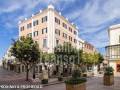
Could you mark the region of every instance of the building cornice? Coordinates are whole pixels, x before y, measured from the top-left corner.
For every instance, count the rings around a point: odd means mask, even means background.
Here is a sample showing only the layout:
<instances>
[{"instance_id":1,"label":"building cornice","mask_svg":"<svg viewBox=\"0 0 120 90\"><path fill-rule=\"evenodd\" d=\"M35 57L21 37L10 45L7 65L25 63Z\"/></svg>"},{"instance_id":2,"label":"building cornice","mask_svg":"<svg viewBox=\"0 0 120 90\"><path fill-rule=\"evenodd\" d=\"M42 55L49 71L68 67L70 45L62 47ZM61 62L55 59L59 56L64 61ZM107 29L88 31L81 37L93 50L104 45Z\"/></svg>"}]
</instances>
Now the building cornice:
<instances>
[{"instance_id":1,"label":"building cornice","mask_svg":"<svg viewBox=\"0 0 120 90\"><path fill-rule=\"evenodd\" d=\"M18 25L19 24L20 25L22 23L26 22L26 21L31 19L32 18L33 18L37 15L41 14L49 10L52 10L63 19L67 22L69 23L67 24L69 24L77 30L80 28L76 27L78 26L73 23L74 22L71 23L68 18L64 17L61 13L61 12L56 11L54 8L54 6L50 5L49 4L48 8L47 8L43 10L38 10L40 11L35 14L32 14L30 17L26 18L23 20L19 21Z\"/></svg>"}]
</instances>

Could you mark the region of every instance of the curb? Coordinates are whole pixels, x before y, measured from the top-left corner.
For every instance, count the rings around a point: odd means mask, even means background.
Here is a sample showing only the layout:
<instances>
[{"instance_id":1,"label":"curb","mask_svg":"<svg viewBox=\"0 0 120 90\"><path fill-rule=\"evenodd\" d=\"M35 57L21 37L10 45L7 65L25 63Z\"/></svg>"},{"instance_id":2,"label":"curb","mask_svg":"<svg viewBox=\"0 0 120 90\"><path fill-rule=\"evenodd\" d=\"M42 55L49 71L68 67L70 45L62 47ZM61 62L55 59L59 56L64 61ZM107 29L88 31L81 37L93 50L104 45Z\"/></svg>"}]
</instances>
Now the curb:
<instances>
[{"instance_id":1,"label":"curb","mask_svg":"<svg viewBox=\"0 0 120 90\"><path fill-rule=\"evenodd\" d=\"M42 84L44 88L45 87L47 86L54 85L64 83L64 81L59 82L51 83L46 84Z\"/></svg>"}]
</instances>

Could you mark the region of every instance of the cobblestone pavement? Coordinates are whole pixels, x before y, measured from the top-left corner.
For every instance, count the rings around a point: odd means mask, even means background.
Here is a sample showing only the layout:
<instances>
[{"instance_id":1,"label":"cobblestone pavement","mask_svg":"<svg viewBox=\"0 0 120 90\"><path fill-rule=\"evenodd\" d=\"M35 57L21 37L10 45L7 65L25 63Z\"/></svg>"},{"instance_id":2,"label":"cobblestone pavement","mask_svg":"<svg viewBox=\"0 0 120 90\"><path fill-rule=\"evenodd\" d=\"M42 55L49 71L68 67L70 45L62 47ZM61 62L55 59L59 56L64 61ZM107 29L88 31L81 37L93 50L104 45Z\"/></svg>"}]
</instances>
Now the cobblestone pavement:
<instances>
[{"instance_id":1,"label":"cobblestone pavement","mask_svg":"<svg viewBox=\"0 0 120 90\"><path fill-rule=\"evenodd\" d=\"M120 90L120 77L115 77L115 84L112 86L104 86L103 84L103 80L102 76L98 76L100 77L93 77L88 79L87 84L87 90ZM61 84L53 85L45 87L44 86L41 90L65 90L65 84L63 83ZM35 90L39 90L40 89L33 89ZM31 88L31 90L32 90L32 89Z\"/></svg>"},{"instance_id":2,"label":"cobblestone pavement","mask_svg":"<svg viewBox=\"0 0 120 90\"><path fill-rule=\"evenodd\" d=\"M120 77L115 77L115 84L111 86L104 86L103 83L103 77L100 76L100 77L89 78L87 84L87 90L120 90Z\"/></svg>"},{"instance_id":3,"label":"cobblestone pavement","mask_svg":"<svg viewBox=\"0 0 120 90\"><path fill-rule=\"evenodd\" d=\"M22 79L26 77L22 74L16 73L12 71L7 71L9 70L3 69L1 66L0 69L0 81L4 80L3 81L7 80L11 80Z\"/></svg>"},{"instance_id":4,"label":"cobblestone pavement","mask_svg":"<svg viewBox=\"0 0 120 90\"><path fill-rule=\"evenodd\" d=\"M100 75L96 75L95 77L88 78L87 83L87 90L120 90L120 74L117 74L115 77L115 84L112 86L104 86L103 83L103 79L102 77L104 76ZM22 83L22 85L26 84L30 84L34 85L33 84L31 81L27 82L25 81L23 77L25 76L16 73L5 70L4 70L0 68L0 83L1 85L4 84L8 83L8 85L11 84L19 85L19 83ZM42 87L44 88L36 89L1 89L0 87L0 90L65 90L65 84L63 83L59 84L58 84L46 86ZM6 81L7 79L7 83Z\"/></svg>"},{"instance_id":5,"label":"cobblestone pavement","mask_svg":"<svg viewBox=\"0 0 120 90\"><path fill-rule=\"evenodd\" d=\"M102 79L103 79L101 76L100 77L96 77L88 78L87 85L87 90L120 90L120 77L115 77L115 84L112 86L104 86L103 83ZM65 90L65 84L63 83L59 84L58 84L42 87L44 88L36 89L13 89L16 90ZM12 89L7 89L10 90L14 90Z\"/></svg>"}]
</instances>

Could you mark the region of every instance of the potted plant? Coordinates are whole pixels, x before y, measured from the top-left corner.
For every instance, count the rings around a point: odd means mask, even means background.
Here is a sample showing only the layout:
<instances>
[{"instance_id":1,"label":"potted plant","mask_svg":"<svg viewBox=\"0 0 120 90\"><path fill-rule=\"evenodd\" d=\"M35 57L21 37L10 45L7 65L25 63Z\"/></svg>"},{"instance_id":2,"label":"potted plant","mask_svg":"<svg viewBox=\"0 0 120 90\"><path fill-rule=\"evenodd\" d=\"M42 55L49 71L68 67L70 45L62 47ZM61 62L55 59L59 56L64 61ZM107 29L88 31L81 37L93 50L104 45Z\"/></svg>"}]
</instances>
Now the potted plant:
<instances>
[{"instance_id":1,"label":"potted plant","mask_svg":"<svg viewBox=\"0 0 120 90\"><path fill-rule=\"evenodd\" d=\"M114 71L112 67L106 67L105 70L103 81L104 81L104 85L105 85L109 86L114 84L114 75L113 71Z\"/></svg>"},{"instance_id":2,"label":"potted plant","mask_svg":"<svg viewBox=\"0 0 120 90\"><path fill-rule=\"evenodd\" d=\"M41 82L43 84L48 84L48 79L42 79Z\"/></svg>"},{"instance_id":3,"label":"potted plant","mask_svg":"<svg viewBox=\"0 0 120 90\"><path fill-rule=\"evenodd\" d=\"M81 75L84 77L87 77L87 72L85 72Z\"/></svg>"},{"instance_id":4,"label":"potted plant","mask_svg":"<svg viewBox=\"0 0 120 90\"><path fill-rule=\"evenodd\" d=\"M86 79L81 77L81 74L79 70L74 70L74 71L71 78L65 81L66 85L66 90L86 90Z\"/></svg>"},{"instance_id":5,"label":"potted plant","mask_svg":"<svg viewBox=\"0 0 120 90\"><path fill-rule=\"evenodd\" d=\"M48 84L48 70L46 69L42 71L42 78L41 83L44 84Z\"/></svg>"},{"instance_id":6,"label":"potted plant","mask_svg":"<svg viewBox=\"0 0 120 90\"><path fill-rule=\"evenodd\" d=\"M63 79L63 77L59 76L58 79L58 81L62 81Z\"/></svg>"}]
</instances>

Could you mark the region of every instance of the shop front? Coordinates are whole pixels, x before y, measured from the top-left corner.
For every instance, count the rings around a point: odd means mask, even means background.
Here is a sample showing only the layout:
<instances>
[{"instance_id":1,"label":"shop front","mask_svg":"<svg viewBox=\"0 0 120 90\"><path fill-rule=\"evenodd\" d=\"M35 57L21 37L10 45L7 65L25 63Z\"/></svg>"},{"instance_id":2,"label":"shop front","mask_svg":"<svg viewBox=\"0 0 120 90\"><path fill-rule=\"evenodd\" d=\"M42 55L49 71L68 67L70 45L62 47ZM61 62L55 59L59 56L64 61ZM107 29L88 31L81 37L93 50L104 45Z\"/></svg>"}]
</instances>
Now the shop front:
<instances>
[{"instance_id":1,"label":"shop front","mask_svg":"<svg viewBox=\"0 0 120 90\"><path fill-rule=\"evenodd\" d=\"M116 64L116 71L119 72L120 72L120 61L117 61Z\"/></svg>"},{"instance_id":2,"label":"shop front","mask_svg":"<svg viewBox=\"0 0 120 90\"><path fill-rule=\"evenodd\" d=\"M112 67L114 68L114 72L120 72L120 44L116 44L118 45L114 45L106 46L106 59L108 60L108 64Z\"/></svg>"}]
</instances>

